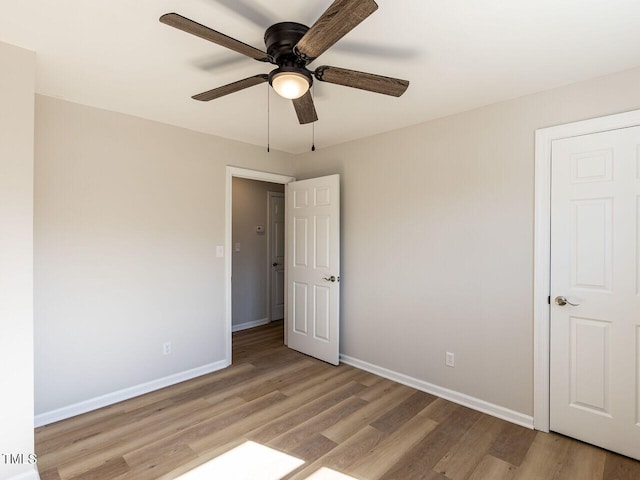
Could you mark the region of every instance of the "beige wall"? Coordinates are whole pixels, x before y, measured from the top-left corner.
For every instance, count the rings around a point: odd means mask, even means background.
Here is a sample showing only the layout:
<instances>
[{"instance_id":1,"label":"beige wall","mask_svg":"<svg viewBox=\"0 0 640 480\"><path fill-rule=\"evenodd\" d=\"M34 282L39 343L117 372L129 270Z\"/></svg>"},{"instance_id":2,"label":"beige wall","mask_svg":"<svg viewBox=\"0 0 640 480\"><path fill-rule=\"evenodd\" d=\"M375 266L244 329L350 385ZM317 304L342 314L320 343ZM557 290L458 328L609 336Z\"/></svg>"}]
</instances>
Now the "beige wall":
<instances>
[{"instance_id":1,"label":"beige wall","mask_svg":"<svg viewBox=\"0 0 640 480\"><path fill-rule=\"evenodd\" d=\"M18 456L17 465L0 456L0 480L34 470L27 460L27 455L34 453L33 419L33 245L33 144L35 63L35 54L0 42L0 63L2 70L0 77L0 374L1 378L0 413L0 453L4 455L24 455L24 462Z\"/></svg>"},{"instance_id":2,"label":"beige wall","mask_svg":"<svg viewBox=\"0 0 640 480\"><path fill-rule=\"evenodd\" d=\"M215 258L215 246L224 244L224 166L228 164L305 178L332 173L342 174L342 353L347 355L529 415L532 411L533 162L535 129L608 114L640 108L640 68L456 115L402 130L294 157L156 123L44 97L36 97L36 216L35 221L36 413L44 412L220 360L224 357L224 260ZM444 367L444 351L456 353L456 368ZM175 353L162 357L161 343L172 340Z\"/></svg>"},{"instance_id":3,"label":"beige wall","mask_svg":"<svg viewBox=\"0 0 640 480\"><path fill-rule=\"evenodd\" d=\"M268 277L270 270L268 244L268 192L284 192L284 185L234 177L232 191L233 195L232 230L233 235L232 244L232 266L233 270L232 301L232 322L234 326L253 322L257 322L269 319L268 305L269 304ZM259 224L265 226L265 234L256 234L256 228ZM240 243L240 252L235 252L235 246Z\"/></svg>"},{"instance_id":4,"label":"beige wall","mask_svg":"<svg viewBox=\"0 0 640 480\"><path fill-rule=\"evenodd\" d=\"M625 72L494 105L397 131L306 154L295 159L294 175L299 179L334 173L341 173L342 209L341 353L346 355L529 415L533 409L533 322L532 315L533 265L534 131L539 128L640 108L640 69ZM456 353L456 368L444 366L445 350Z\"/></svg>"},{"instance_id":5,"label":"beige wall","mask_svg":"<svg viewBox=\"0 0 640 480\"><path fill-rule=\"evenodd\" d=\"M216 245L224 245L225 165L288 173L287 155L178 128L42 96L36 96L35 243L35 363L36 415L190 370L212 365L225 359L224 258L216 258ZM164 357L161 344L172 341L173 353Z\"/></svg>"}]
</instances>

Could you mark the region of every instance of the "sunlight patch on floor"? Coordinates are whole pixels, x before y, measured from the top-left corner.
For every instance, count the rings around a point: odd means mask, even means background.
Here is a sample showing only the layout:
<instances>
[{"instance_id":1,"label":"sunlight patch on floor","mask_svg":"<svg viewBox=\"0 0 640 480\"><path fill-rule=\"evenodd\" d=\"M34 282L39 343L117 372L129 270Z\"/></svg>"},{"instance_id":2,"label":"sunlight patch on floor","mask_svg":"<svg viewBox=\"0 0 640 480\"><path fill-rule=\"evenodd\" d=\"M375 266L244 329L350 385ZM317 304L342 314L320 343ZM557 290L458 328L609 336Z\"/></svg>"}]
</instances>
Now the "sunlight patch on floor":
<instances>
[{"instance_id":1,"label":"sunlight patch on floor","mask_svg":"<svg viewBox=\"0 0 640 480\"><path fill-rule=\"evenodd\" d=\"M304 461L289 455L251 441L247 441L241 445L180 476L177 480L208 480L213 479L236 480L278 480L305 463Z\"/></svg>"},{"instance_id":2,"label":"sunlight patch on floor","mask_svg":"<svg viewBox=\"0 0 640 480\"><path fill-rule=\"evenodd\" d=\"M306 463L300 459L252 441L248 441L176 478L176 480L211 480L215 479L234 480L279 480ZM357 480L355 478L328 468L324 467L309 476L304 480Z\"/></svg>"},{"instance_id":3,"label":"sunlight patch on floor","mask_svg":"<svg viewBox=\"0 0 640 480\"><path fill-rule=\"evenodd\" d=\"M305 479L307 480L356 480L355 478L328 468L324 467L314 473Z\"/></svg>"}]
</instances>

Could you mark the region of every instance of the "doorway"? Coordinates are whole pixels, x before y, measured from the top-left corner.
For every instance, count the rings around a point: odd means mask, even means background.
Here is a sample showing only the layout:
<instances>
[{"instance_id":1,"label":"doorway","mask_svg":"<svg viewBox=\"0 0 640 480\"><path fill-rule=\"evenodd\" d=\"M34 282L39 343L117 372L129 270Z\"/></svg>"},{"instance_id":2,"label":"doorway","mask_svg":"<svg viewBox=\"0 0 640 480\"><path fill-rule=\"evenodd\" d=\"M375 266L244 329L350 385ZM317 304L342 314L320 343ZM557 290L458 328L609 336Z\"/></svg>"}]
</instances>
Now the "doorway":
<instances>
[{"instance_id":1,"label":"doorway","mask_svg":"<svg viewBox=\"0 0 640 480\"><path fill-rule=\"evenodd\" d=\"M284 185L243 178L233 178L232 187L232 328L234 332L263 325L276 320L283 320L284 314Z\"/></svg>"},{"instance_id":2,"label":"doorway","mask_svg":"<svg viewBox=\"0 0 640 480\"><path fill-rule=\"evenodd\" d=\"M236 178L252 180L274 184L285 185L295 180L294 177L246 169L235 167L227 166L226 171L226 199L225 203L226 207L225 216L225 288L226 336L226 362L229 366L232 362L233 303L233 285L232 281L233 261L233 257L236 247L233 240L233 179ZM259 235L257 228L260 224L254 226L254 235ZM239 253L243 252L242 242L239 247Z\"/></svg>"}]
</instances>

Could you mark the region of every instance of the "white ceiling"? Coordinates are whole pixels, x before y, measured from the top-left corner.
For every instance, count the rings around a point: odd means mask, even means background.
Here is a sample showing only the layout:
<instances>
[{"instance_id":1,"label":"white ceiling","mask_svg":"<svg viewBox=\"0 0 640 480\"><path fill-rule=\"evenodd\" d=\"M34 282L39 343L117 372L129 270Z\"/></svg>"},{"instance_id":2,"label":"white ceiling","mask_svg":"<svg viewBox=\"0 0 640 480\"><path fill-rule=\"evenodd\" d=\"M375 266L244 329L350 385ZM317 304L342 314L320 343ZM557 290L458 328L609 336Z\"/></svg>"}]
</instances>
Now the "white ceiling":
<instances>
[{"instance_id":1,"label":"white ceiling","mask_svg":"<svg viewBox=\"0 0 640 480\"><path fill-rule=\"evenodd\" d=\"M320 148L415 124L480 106L635 67L640 65L640 0L377 0L378 10L309 66L332 65L410 80L410 87L403 97L395 98L315 81L315 102L319 120L315 125L316 146ZM296 21L311 26L333 0L29 0L0 0L0 40L38 52L37 93L129 114L266 147L267 135L267 83L206 103L191 100L191 95L259 73L267 73L272 67L157 22L162 13L176 12L263 50L265 27L280 21ZM313 127L299 125L291 103L270 92L270 147L294 153L310 150Z\"/></svg>"}]
</instances>

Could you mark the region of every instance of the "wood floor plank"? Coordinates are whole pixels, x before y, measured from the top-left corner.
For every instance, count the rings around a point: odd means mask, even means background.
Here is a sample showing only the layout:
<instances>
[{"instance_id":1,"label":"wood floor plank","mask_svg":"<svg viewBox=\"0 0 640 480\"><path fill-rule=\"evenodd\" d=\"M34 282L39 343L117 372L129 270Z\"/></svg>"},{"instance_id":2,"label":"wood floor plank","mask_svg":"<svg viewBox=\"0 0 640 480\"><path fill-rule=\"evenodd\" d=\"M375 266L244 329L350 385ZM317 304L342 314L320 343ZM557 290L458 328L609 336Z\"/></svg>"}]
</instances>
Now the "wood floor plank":
<instances>
[{"instance_id":1,"label":"wood floor plank","mask_svg":"<svg viewBox=\"0 0 640 480\"><path fill-rule=\"evenodd\" d=\"M398 464L405 455L407 451L411 451L415 445L422 441L434 431L438 425L421 412L404 422L403 424L381 442L364 454L361 459L349 467L345 473L360 478L371 480L378 480L393 466Z\"/></svg>"},{"instance_id":2,"label":"wood floor plank","mask_svg":"<svg viewBox=\"0 0 640 480\"><path fill-rule=\"evenodd\" d=\"M161 439L158 443L164 443L169 441L173 441L187 444L197 452L202 448L196 448L196 445L201 445L204 441L208 448L211 443L218 444L217 436L222 432L228 429L235 429L237 424L255 415L255 413L281 404L287 398L279 392L273 392L264 396L235 408L231 409L203 422L199 423L168 438Z\"/></svg>"},{"instance_id":3,"label":"wood floor plank","mask_svg":"<svg viewBox=\"0 0 640 480\"><path fill-rule=\"evenodd\" d=\"M63 480L97 480L107 478L114 478L128 471L129 467L125 460L121 457L107 459L101 464L88 469L76 468L76 470L80 470L80 473L71 475L66 473L62 470L58 470Z\"/></svg>"},{"instance_id":4,"label":"wood floor plank","mask_svg":"<svg viewBox=\"0 0 640 480\"><path fill-rule=\"evenodd\" d=\"M415 391L411 396L379 418L370 425L386 433L391 433L404 424L407 420L411 418L428 405L434 401L436 397L420 391Z\"/></svg>"},{"instance_id":5,"label":"wood floor plank","mask_svg":"<svg viewBox=\"0 0 640 480\"><path fill-rule=\"evenodd\" d=\"M359 397L368 402L370 402L377 399L400 386L398 383L391 380L378 377L378 381L366 386L368 387L359 394ZM405 386L405 388L410 389L412 393L415 390Z\"/></svg>"},{"instance_id":6,"label":"wood floor plank","mask_svg":"<svg viewBox=\"0 0 640 480\"><path fill-rule=\"evenodd\" d=\"M243 387L241 392L237 392L239 396L247 401L250 401L268 393L285 388L290 385L296 385L303 380L310 377L323 370L324 366L320 365L316 362L309 361L302 361L292 365L285 369L281 369L280 373L270 378L263 377L260 382L254 385Z\"/></svg>"},{"instance_id":7,"label":"wood floor plank","mask_svg":"<svg viewBox=\"0 0 640 480\"><path fill-rule=\"evenodd\" d=\"M351 466L360 461L371 451L385 439L388 435L372 427L367 425L345 441L340 443L333 449L326 454L315 461L303 466L282 480L304 480L313 473L324 467L340 472L345 472L349 470Z\"/></svg>"},{"instance_id":8,"label":"wood floor plank","mask_svg":"<svg viewBox=\"0 0 640 480\"><path fill-rule=\"evenodd\" d=\"M319 414L357 393L365 387L358 383L350 382L344 385L326 393L320 397L291 411L252 431L248 434L248 438L259 443L265 444L277 437L291 430L302 423Z\"/></svg>"},{"instance_id":9,"label":"wood floor plank","mask_svg":"<svg viewBox=\"0 0 640 480\"><path fill-rule=\"evenodd\" d=\"M61 480L59 473L57 468L44 469L39 466L39 468L38 466L39 472L40 480Z\"/></svg>"},{"instance_id":10,"label":"wood floor plank","mask_svg":"<svg viewBox=\"0 0 640 480\"><path fill-rule=\"evenodd\" d=\"M366 405L347 417L337 421L322 432L324 436L338 443L343 442L355 433L363 428L368 424L374 422L378 419L386 412L396 407L414 393L414 389L393 383L381 392L377 391L377 396L370 401ZM370 396L362 393L374 388L375 387L370 387L357 395L361 400Z\"/></svg>"},{"instance_id":11,"label":"wood floor plank","mask_svg":"<svg viewBox=\"0 0 640 480\"><path fill-rule=\"evenodd\" d=\"M288 384L287 379L291 377L298 378L298 374L307 372L312 374L315 370L315 365L309 360L291 364L265 370L256 369L253 375L238 383L220 388L210 393L200 394L199 397L203 398L213 405L234 396L241 398L246 401L251 401L261 396L278 390L284 385ZM182 394L179 399L179 403L191 400L193 396Z\"/></svg>"},{"instance_id":12,"label":"wood floor plank","mask_svg":"<svg viewBox=\"0 0 640 480\"><path fill-rule=\"evenodd\" d=\"M426 413L429 418L439 423L443 423L449 419L449 417L457 413L460 409L459 405L448 401L441 398L437 398L430 404Z\"/></svg>"},{"instance_id":13,"label":"wood floor plank","mask_svg":"<svg viewBox=\"0 0 640 480\"><path fill-rule=\"evenodd\" d=\"M304 442L300 442L292 445L287 445L287 448L283 449L286 452L297 458L301 459L308 463L312 463L334 449L337 445L336 443L328 439L319 433L317 433L306 438Z\"/></svg>"},{"instance_id":14,"label":"wood floor plank","mask_svg":"<svg viewBox=\"0 0 640 480\"><path fill-rule=\"evenodd\" d=\"M324 430L361 409L367 402L354 396L351 396L343 401L325 410L321 413L315 415L279 436L269 441L268 445L282 451L294 453L310 438L315 435L319 435Z\"/></svg>"},{"instance_id":15,"label":"wood floor plank","mask_svg":"<svg viewBox=\"0 0 640 480\"><path fill-rule=\"evenodd\" d=\"M603 478L606 458L606 452L600 449L588 444L572 440L567 453L567 457L555 476L555 480L560 480L568 478L574 478L584 480L598 480Z\"/></svg>"},{"instance_id":16,"label":"wood floor plank","mask_svg":"<svg viewBox=\"0 0 640 480\"><path fill-rule=\"evenodd\" d=\"M527 480L554 479L566 460L571 443L570 439L551 433L547 434L538 432L532 444L516 474L515 478L518 480Z\"/></svg>"},{"instance_id":17,"label":"wood floor plank","mask_svg":"<svg viewBox=\"0 0 640 480\"><path fill-rule=\"evenodd\" d=\"M437 425L431 434L405 453L399 462L388 470L382 478L386 480L414 480L425 478L425 472L432 472L435 465L460 439L473 424L477 422L481 415L480 413L461 406L457 406L456 413L448 416L447 420ZM427 418L434 412L427 407L424 413ZM433 471L439 475L443 474Z\"/></svg>"},{"instance_id":18,"label":"wood floor plank","mask_svg":"<svg viewBox=\"0 0 640 480\"><path fill-rule=\"evenodd\" d=\"M603 475L603 480L635 480L640 479L640 462L634 460L611 452L606 452L606 458L605 467Z\"/></svg>"},{"instance_id":19,"label":"wood floor plank","mask_svg":"<svg viewBox=\"0 0 640 480\"><path fill-rule=\"evenodd\" d=\"M113 479L114 480L154 480L165 474L169 473L187 462L198 458L197 454L185 444L174 444L158 448L152 447L140 450L126 455L125 459L130 467L127 472Z\"/></svg>"},{"instance_id":20,"label":"wood floor plank","mask_svg":"<svg viewBox=\"0 0 640 480\"><path fill-rule=\"evenodd\" d=\"M326 370L319 373L313 377L299 383L287 386L280 389L281 392L287 396L296 398L307 393L310 386L320 394L323 394L330 391L338 385L343 385L348 381L357 381L360 371L352 367L345 365L341 365L334 367L324 364Z\"/></svg>"},{"instance_id":21,"label":"wood floor plank","mask_svg":"<svg viewBox=\"0 0 640 480\"><path fill-rule=\"evenodd\" d=\"M536 435L536 431L517 425L506 422L504 422L502 431L492 446L489 454L510 464L517 466L521 464L533 441Z\"/></svg>"},{"instance_id":22,"label":"wood floor plank","mask_svg":"<svg viewBox=\"0 0 640 480\"><path fill-rule=\"evenodd\" d=\"M246 442L246 439L242 437L238 437L217 448L198 453L197 458L186 462L176 467L168 473L165 473L158 476L157 480L173 480L195 468L196 468L241 445Z\"/></svg>"},{"instance_id":23,"label":"wood floor plank","mask_svg":"<svg viewBox=\"0 0 640 480\"><path fill-rule=\"evenodd\" d=\"M485 416L481 416L476 423L467 430L460 439L438 462L435 466L434 470L443 474L449 479L454 480L465 480L475 469L485 456L500 433L505 422L494 417Z\"/></svg>"},{"instance_id":24,"label":"wood floor plank","mask_svg":"<svg viewBox=\"0 0 640 480\"><path fill-rule=\"evenodd\" d=\"M468 480L513 480L517 467L503 460L497 458L491 455L485 455L485 456L469 477Z\"/></svg>"}]
</instances>

